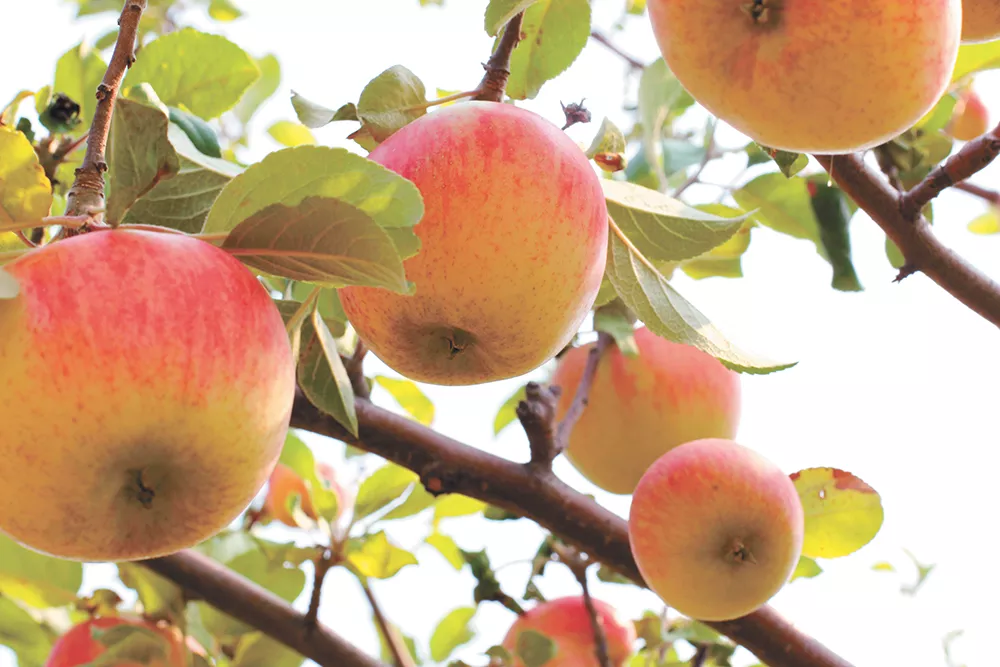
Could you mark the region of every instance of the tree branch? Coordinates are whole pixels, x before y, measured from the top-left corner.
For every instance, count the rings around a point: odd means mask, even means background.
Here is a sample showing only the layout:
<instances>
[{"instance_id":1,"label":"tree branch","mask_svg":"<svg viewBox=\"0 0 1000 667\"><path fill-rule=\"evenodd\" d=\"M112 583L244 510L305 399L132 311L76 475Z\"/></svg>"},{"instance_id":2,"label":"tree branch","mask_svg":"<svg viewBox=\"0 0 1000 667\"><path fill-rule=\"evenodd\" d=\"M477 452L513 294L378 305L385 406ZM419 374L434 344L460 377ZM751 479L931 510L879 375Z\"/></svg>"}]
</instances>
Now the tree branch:
<instances>
[{"instance_id":1,"label":"tree branch","mask_svg":"<svg viewBox=\"0 0 1000 667\"><path fill-rule=\"evenodd\" d=\"M414 660L400 635L386 617L373 592L367 582L359 579L364 592L367 598L385 642L393 656L396 667L416 667Z\"/></svg>"},{"instance_id":2,"label":"tree branch","mask_svg":"<svg viewBox=\"0 0 1000 667\"><path fill-rule=\"evenodd\" d=\"M313 627L317 625L319 608L321 600L322 588L326 576L335 563L332 553L328 549L323 549L323 552L313 561L314 571L314 580L311 595L309 608L304 618L305 625Z\"/></svg>"},{"instance_id":3,"label":"tree branch","mask_svg":"<svg viewBox=\"0 0 1000 667\"><path fill-rule=\"evenodd\" d=\"M590 37L624 60L632 70L641 70L646 67L642 62L623 51L606 36L598 31L592 31Z\"/></svg>"},{"instance_id":4,"label":"tree branch","mask_svg":"<svg viewBox=\"0 0 1000 667\"><path fill-rule=\"evenodd\" d=\"M292 426L334 438L380 456L417 473L425 487L430 493L461 493L528 518L638 584L645 585L632 555L625 521L560 481L549 471L503 459L442 435L409 419L380 408L363 399L356 402L361 437L355 439L332 418L321 413L299 391L293 409ZM768 606L747 616L729 622L713 622L708 624L745 647L771 667L850 667L850 664L813 639L803 634Z\"/></svg>"},{"instance_id":5,"label":"tree branch","mask_svg":"<svg viewBox=\"0 0 1000 667\"><path fill-rule=\"evenodd\" d=\"M126 0L119 21L119 32L111 59L103 79L96 92L97 103L92 123L87 138L87 149L81 166L76 170L75 180L67 195L66 216L86 215L104 208L104 192L105 184L103 174L107 169L105 154L116 97L127 70L135 61L134 50L139 21L147 4L146 0Z\"/></svg>"},{"instance_id":6,"label":"tree branch","mask_svg":"<svg viewBox=\"0 0 1000 667\"><path fill-rule=\"evenodd\" d=\"M557 541L553 541L552 547L561 562L569 568L580 585L594 636L595 654L600 667L611 667L606 634L600 620L597 610L590 593L587 578L587 570L589 566L589 559L584 558L579 552L562 544Z\"/></svg>"},{"instance_id":7,"label":"tree branch","mask_svg":"<svg viewBox=\"0 0 1000 667\"><path fill-rule=\"evenodd\" d=\"M966 181L954 184L955 188L978 197L994 205L1000 206L1000 192L988 189Z\"/></svg>"},{"instance_id":8,"label":"tree branch","mask_svg":"<svg viewBox=\"0 0 1000 667\"><path fill-rule=\"evenodd\" d=\"M882 179L866 166L862 157L856 154L834 156L814 156L830 174L832 178L885 232L898 247L913 271L921 271L958 300L1000 328L1000 286L939 241L934 235L929 223L920 215L913 221L904 215L899 194Z\"/></svg>"},{"instance_id":9,"label":"tree branch","mask_svg":"<svg viewBox=\"0 0 1000 667\"><path fill-rule=\"evenodd\" d=\"M362 340L358 339L353 353L351 357L345 361L345 366L352 385L355 396L368 399L370 396L370 388L368 382L363 373L363 362L369 350Z\"/></svg>"},{"instance_id":10,"label":"tree branch","mask_svg":"<svg viewBox=\"0 0 1000 667\"><path fill-rule=\"evenodd\" d=\"M172 581L217 609L257 629L315 662L322 667L388 667L382 663L361 652L323 625L310 626L302 615L276 595L238 575L226 567L199 553L187 550L169 556L143 561L140 564Z\"/></svg>"},{"instance_id":11,"label":"tree branch","mask_svg":"<svg viewBox=\"0 0 1000 667\"><path fill-rule=\"evenodd\" d=\"M479 94L472 98L473 100L499 102L503 101L510 72L511 55L521 38L521 29L524 11L522 11L513 17L506 25L500 41L495 51L484 66L486 73L478 86Z\"/></svg>"},{"instance_id":12,"label":"tree branch","mask_svg":"<svg viewBox=\"0 0 1000 667\"><path fill-rule=\"evenodd\" d=\"M963 146L958 152L936 168L922 181L902 196L900 206L903 215L910 220L915 220L925 206L947 188L967 179L987 166L1000 154L1000 124L989 132Z\"/></svg>"}]
</instances>

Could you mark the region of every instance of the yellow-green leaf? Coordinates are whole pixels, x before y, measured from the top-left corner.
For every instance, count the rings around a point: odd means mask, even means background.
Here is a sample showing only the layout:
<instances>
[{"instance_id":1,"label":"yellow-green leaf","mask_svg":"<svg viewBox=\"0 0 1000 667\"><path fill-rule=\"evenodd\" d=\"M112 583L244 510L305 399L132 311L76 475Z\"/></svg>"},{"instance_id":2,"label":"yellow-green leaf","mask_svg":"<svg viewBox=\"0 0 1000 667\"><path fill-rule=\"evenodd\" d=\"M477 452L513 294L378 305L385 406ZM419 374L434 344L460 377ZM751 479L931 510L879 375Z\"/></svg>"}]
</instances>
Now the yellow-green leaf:
<instances>
[{"instance_id":1,"label":"yellow-green leaf","mask_svg":"<svg viewBox=\"0 0 1000 667\"><path fill-rule=\"evenodd\" d=\"M271 125L268 131L271 137L284 146L291 147L302 145L311 145L316 144L316 140L311 131L303 124L285 120L280 120Z\"/></svg>"},{"instance_id":2,"label":"yellow-green leaf","mask_svg":"<svg viewBox=\"0 0 1000 667\"><path fill-rule=\"evenodd\" d=\"M960 47L956 64L953 71L952 80L954 82L977 72L1000 67L1000 40L982 43L964 44Z\"/></svg>"},{"instance_id":3,"label":"yellow-green leaf","mask_svg":"<svg viewBox=\"0 0 1000 667\"><path fill-rule=\"evenodd\" d=\"M991 235L1000 233L1000 208L996 207L991 207L988 211L969 222L967 227L970 232L980 235Z\"/></svg>"},{"instance_id":4,"label":"yellow-green leaf","mask_svg":"<svg viewBox=\"0 0 1000 667\"><path fill-rule=\"evenodd\" d=\"M494 434L497 435L505 428L517 419L516 409L519 403L526 398L525 386L521 386L502 404L497 413L494 420Z\"/></svg>"},{"instance_id":5,"label":"yellow-green leaf","mask_svg":"<svg viewBox=\"0 0 1000 667\"><path fill-rule=\"evenodd\" d=\"M491 36L497 36L506 24L518 13L526 9L539 0L490 0L485 13L485 30Z\"/></svg>"},{"instance_id":6,"label":"yellow-green leaf","mask_svg":"<svg viewBox=\"0 0 1000 667\"><path fill-rule=\"evenodd\" d=\"M15 542L0 532L0 594L33 607L42 608L66 605L73 601L82 583L83 572L82 565L77 562L58 559L32 551Z\"/></svg>"},{"instance_id":7,"label":"yellow-green leaf","mask_svg":"<svg viewBox=\"0 0 1000 667\"><path fill-rule=\"evenodd\" d=\"M39 162L33 147L24 134L6 126L0 126L0 226L8 223L37 221L48 215L52 202L51 184Z\"/></svg>"},{"instance_id":8,"label":"yellow-green leaf","mask_svg":"<svg viewBox=\"0 0 1000 667\"><path fill-rule=\"evenodd\" d=\"M310 319L304 320L301 341L302 355L298 365L297 374L302 390L311 403L325 413L330 415L356 437L358 433L358 425L355 407L355 397L350 379L337 349L336 342L318 310L314 310Z\"/></svg>"},{"instance_id":9,"label":"yellow-green leaf","mask_svg":"<svg viewBox=\"0 0 1000 667\"><path fill-rule=\"evenodd\" d=\"M806 556L801 556L791 577L790 582L800 578L812 578L817 576L823 572L821 566L813 559Z\"/></svg>"},{"instance_id":10,"label":"yellow-green leaf","mask_svg":"<svg viewBox=\"0 0 1000 667\"><path fill-rule=\"evenodd\" d=\"M478 513L486 509L487 504L479 500L458 494L448 494L440 498L435 506L434 519L437 522L444 518L449 518L466 516Z\"/></svg>"},{"instance_id":11,"label":"yellow-green leaf","mask_svg":"<svg viewBox=\"0 0 1000 667\"><path fill-rule=\"evenodd\" d=\"M536 97L544 83L554 78L570 67L586 45L591 31L591 4L589 0L538 0L525 11L522 23L522 39L512 53L507 93L511 98L523 100Z\"/></svg>"},{"instance_id":12,"label":"yellow-green leaf","mask_svg":"<svg viewBox=\"0 0 1000 667\"><path fill-rule=\"evenodd\" d=\"M383 531L364 538L351 540L348 547L347 562L360 576L381 579L393 578L404 566L418 564L416 557L411 553L392 544Z\"/></svg>"},{"instance_id":13,"label":"yellow-green leaf","mask_svg":"<svg viewBox=\"0 0 1000 667\"><path fill-rule=\"evenodd\" d=\"M82 43L65 52L57 61L54 84L51 90L37 96L36 105L47 105L50 93L63 93L81 106L79 129L88 128L91 124L97 103L96 91L107 69L107 65L96 49Z\"/></svg>"},{"instance_id":14,"label":"yellow-green leaf","mask_svg":"<svg viewBox=\"0 0 1000 667\"><path fill-rule=\"evenodd\" d=\"M429 426L433 423L435 412L434 406L430 399L426 396L414 382L404 378L394 378L380 375L375 377L375 383L385 389L410 416L423 425Z\"/></svg>"},{"instance_id":15,"label":"yellow-green leaf","mask_svg":"<svg viewBox=\"0 0 1000 667\"><path fill-rule=\"evenodd\" d=\"M388 463L367 477L359 487L355 503L355 519L359 520L383 508L398 498L402 496L411 485L419 484L419 476L412 471L392 463Z\"/></svg>"},{"instance_id":16,"label":"yellow-green leaf","mask_svg":"<svg viewBox=\"0 0 1000 667\"><path fill-rule=\"evenodd\" d=\"M426 114L426 90L422 81L411 71L399 64L384 71L368 83L360 95L356 110L357 116L373 139L377 142L381 142L409 123Z\"/></svg>"},{"instance_id":17,"label":"yellow-green leaf","mask_svg":"<svg viewBox=\"0 0 1000 667\"><path fill-rule=\"evenodd\" d=\"M435 531L426 537L425 542L437 550L448 563L456 570L461 570L466 563L461 551L453 539L449 536Z\"/></svg>"},{"instance_id":18,"label":"yellow-green leaf","mask_svg":"<svg viewBox=\"0 0 1000 667\"><path fill-rule=\"evenodd\" d=\"M880 497L874 489L851 473L833 468L810 468L791 474L802 503L805 514L805 535L802 554L809 557L834 558L845 556L857 551L873 539L881 527L884 516Z\"/></svg>"},{"instance_id":19,"label":"yellow-green leaf","mask_svg":"<svg viewBox=\"0 0 1000 667\"><path fill-rule=\"evenodd\" d=\"M434 630L430 639L431 656L434 661L443 662L453 653L455 649L469 641L474 637L474 633L469 626L477 611L477 607L462 607L449 612L439 623Z\"/></svg>"}]
</instances>

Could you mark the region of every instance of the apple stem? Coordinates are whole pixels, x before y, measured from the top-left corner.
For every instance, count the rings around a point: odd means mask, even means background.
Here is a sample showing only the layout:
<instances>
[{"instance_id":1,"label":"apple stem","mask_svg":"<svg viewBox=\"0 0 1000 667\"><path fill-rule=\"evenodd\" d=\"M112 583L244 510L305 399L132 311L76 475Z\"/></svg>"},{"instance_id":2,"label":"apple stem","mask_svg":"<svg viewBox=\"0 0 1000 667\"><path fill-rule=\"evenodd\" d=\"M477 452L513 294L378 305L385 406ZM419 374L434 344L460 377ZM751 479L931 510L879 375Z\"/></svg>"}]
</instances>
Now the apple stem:
<instances>
[{"instance_id":1,"label":"apple stem","mask_svg":"<svg viewBox=\"0 0 1000 667\"><path fill-rule=\"evenodd\" d=\"M118 22L119 31L112 56L105 74L96 91L97 102L92 123L87 136L87 148L81 167L77 168L74 182L67 195L66 216L86 215L104 208L105 194L104 172L108 169L105 154L112 117L119 89L126 72L135 61L135 46L139 21L147 5L146 0L126 0ZM79 232L65 227L62 233L68 236Z\"/></svg>"},{"instance_id":2,"label":"apple stem","mask_svg":"<svg viewBox=\"0 0 1000 667\"><path fill-rule=\"evenodd\" d=\"M396 629L388 620L384 614L382 608L366 580L361 580L361 584L377 622L382 635L393 656L396 667L415 667L415 662L404 642Z\"/></svg>"},{"instance_id":3,"label":"apple stem","mask_svg":"<svg viewBox=\"0 0 1000 667\"><path fill-rule=\"evenodd\" d=\"M522 11L515 15L506 25L499 43L496 49L484 66L486 73L477 88L480 92L472 99L482 101L503 102L510 71L511 55L521 38L521 29L524 12Z\"/></svg>"}]
</instances>

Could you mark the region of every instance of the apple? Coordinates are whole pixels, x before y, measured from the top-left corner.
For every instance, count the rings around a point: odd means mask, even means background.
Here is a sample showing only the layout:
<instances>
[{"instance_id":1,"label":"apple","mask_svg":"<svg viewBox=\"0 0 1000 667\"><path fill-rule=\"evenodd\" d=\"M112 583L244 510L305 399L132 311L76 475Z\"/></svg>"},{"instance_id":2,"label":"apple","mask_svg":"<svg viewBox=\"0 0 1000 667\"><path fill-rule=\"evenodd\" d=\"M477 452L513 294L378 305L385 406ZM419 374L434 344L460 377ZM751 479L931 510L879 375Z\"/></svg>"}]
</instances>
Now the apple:
<instances>
[{"instance_id":1,"label":"apple","mask_svg":"<svg viewBox=\"0 0 1000 667\"><path fill-rule=\"evenodd\" d=\"M287 432L295 389L295 366L282 318L265 289L248 269L220 248L184 235L124 229L92 231L35 249L4 268L20 283L19 295L0 304L0 529L29 548L61 558L86 561L125 561L162 556L194 545L216 534L244 510L263 486L279 456Z\"/></svg>"},{"instance_id":2,"label":"apple","mask_svg":"<svg viewBox=\"0 0 1000 667\"><path fill-rule=\"evenodd\" d=\"M264 512L268 516L291 527L299 526L288 508L292 495L298 495L301 509L306 516L314 520L318 519L306 483L293 469L279 462L275 467L269 479L269 487L264 506ZM327 463L323 462L316 465L317 476L322 483L336 494L338 501L338 514L342 511L344 496L342 489L338 483L335 469Z\"/></svg>"},{"instance_id":3,"label":"apple","mask_svg":"<svg viewBox=\"0 0 1000 667\"><path fill-rule=\"evenodd\" d=\"M531 630L549 638L554 646L554 654L544 667L601 667L595 654L596 646L591 619L582 596L555 599L539 604L518 618L507 632L501 645L515 658L511 667L525 667L524 663L518 656L518 639L523 632ZM620 617L614 608L602 601L594 599L593 603L597 612L597 617L605 635L611 667L623 667L631 656L636 636L634 624Z\"/></svg>"},{"instance_id":4,"label":"apple","mask_svg":"<svg viewBox=\"0 0 1000 667\"><path fill-rule=\"evenodd\" d=\"M953 114L946 131L953 137L961 141L969 141L975 139L989 131L989 111L982 99L976 91L970 88L962 92L953 111Z\"/></svg>"},{"instance_id":5,"label":"apple","mask_svg":"<svg viewBox=\"0 0 1000 667\"><path fill-rule=\"evenodd\" d=\"M648 10L653 32L667 65L694 99L716 116L763 145L788 151L827 154L847 153L874 147L904 132L928 112L946 91L956 61L961 31L962 4L960 0L883 0L867 2L812 0L648 0Z\"/></svg>"},{"instance_id":6,"label":"apple","mask_svg":"<svg viewBox=\"0 0 1000 667\"><path fill-rule=\"evenodd\" d=\"M531 112L509 104L466 101L431 113L403 127L372 151L369 158L415 183L423 197L426 212L415 230L422 243L420 252L404 262L407 278L416 284L415 294L403 295L376 288L352 286L339 290L344 310L361 339L381 361L411 380L442 385L472 385L523 375L549 360L570 341L595 301L605 268L608 229L606 204L599 178L581 149L555 125Z\"/></svg>"},{"instance_id":7,"label":"apple","mask_svg":"<svg viewBox=\"0 0 1000 667\"><path fill-rule=\"evenodd\" d=\"M168 660L157 659L139 662L135 661L116 663L116 667L187 667L187 650L182 632L177 627L165 624L157 624L138 618L113 617L109 616L87 620L74 626L56 640L43 667L76 667L89 664L109 649L93 636L93 629L104 631L125 624L147 629L158 634L165 640L164 648L167 652Z\"/></svg>"},{"instance_id":8,"label":"apple","mask_svg":"<svg viewBox=\"0 0 1000 667\"><path fill-rule=\"evenodd\" d=\"M739 375L723 366L718 360L694 347L669 341L642 327L633 332L640 355L629 357L613 344L602 355L589 395L589 400L571 434L565 454L574 467L590 482L610 493L630 494L647 468L663 453L685 442L706 437L735 438L740 417L741 387ZM571 349L560 358L551 382L562 389L557 407L557 419L562 420L572 403L593 344Z\"/></svg>"},{"instance_id":9,"label":"apple","mask_svg":"<svg viewBox=\"0 0 1000 667\"><path fill-rule=\"evenodd\" d=\"M1000 0L962 0L962 31L961 35L963 43L975 43L989 41L1000 38Z\"/></svg>"},{"instance_id":10,"label":"apple","mask_svg":"<svg viewBox=\"0 0 1000 667\"><path fill-rule=\"evenodd\" d=\"M643 476L633 494L628 527L631 550L646 584L668 605L685 615L700 621L726 621L747 615L763 605L788 582L801 555L804 531L804 512L794 483L776 464L750 449L727 439L709 438L682 444L660 457Z\"/></svg>"}]
</instances>

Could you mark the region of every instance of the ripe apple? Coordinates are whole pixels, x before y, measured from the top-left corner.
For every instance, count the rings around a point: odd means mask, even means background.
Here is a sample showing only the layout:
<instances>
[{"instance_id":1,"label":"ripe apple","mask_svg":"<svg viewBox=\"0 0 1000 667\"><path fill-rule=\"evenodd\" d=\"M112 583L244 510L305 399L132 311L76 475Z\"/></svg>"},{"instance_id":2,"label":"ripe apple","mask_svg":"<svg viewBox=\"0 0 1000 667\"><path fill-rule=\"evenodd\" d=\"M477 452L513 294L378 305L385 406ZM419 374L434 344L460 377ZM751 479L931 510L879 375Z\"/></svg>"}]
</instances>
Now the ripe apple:
<instances>
[{"instance_id":1,"label":"ripe apple","mask_svg":"<svg viewBox=\"0 0 1000 667\"><path fill-rule=\"evenodd\" d=\"M529 629L549 638L554 645L554 654L544 667L600 667L595 651L596 647L591 619L582 596L555 599L539 604L518 618L511 627L501 644L515 658L511 667L524 667L524 663L517 654L519 636ZM634 625L626 619L622 619L613 607L601 600L593 600L599 622L605 634L611 667L621 667L626 664L633 651L636 634Z\"/></svg>"},{"instance_id":2,"label":"ripe apple","mask_svg":"<svg viewBox=\"0 0 1000 667\"><path fill-rule=\"evenodd\" d=\"M989 111L982 99L975 90L968 88L961 94L953 112L947 131L953 137L961 141L970 141L986 133L989 128Z\"/></svg>"},{"instance_id":3,"label":"ripe apple","mask_svg":"<svg viewBox=\"0 0 1000 667\"><path fill-rule=\"evenodd\" d=\"M962 0L962 31L961 35L963 43L975 43L989 41L1000 38L1000 0Z\"/></svg>"},{"instance_id":4,"label":"ripe apple","mask_svg":"<svg viewBox=\"0 0 1000 667\"><path fill-rule=\"evenodd\" d=\"M648 7L653 31L667 65L690 94L709 111L763 145L789 151L828 154L846 153L874 147L904 132L928 112L945 92L955 64L960 40L962 7L961 0L885 0L862 2L816 0L649 0Z\"/></svg>"},{"instance_id":5,"label":"ripe apple","mask_svg":"<svg viewBox=\"0 0 1000 667\"><path fill-rule=\"evenodd\" d=\"M35 249L4 268L20 283L20 295L0 304L0 529L29 548L66 559L93 561L135 560L169 554L211 537L239 515L264 484L280 454L289 422L295 387L294 359L281 316L263 287L248 269L219 248L184 235L124 229L91 232Z\"/></svg>"},{"instance_id":6,"label":"ripe apple","mask_svg":"<svg viewBox=\"0 0 1000 667\"><path fill-rule=\"evenodd\" d=\"M686 616L703 621L729 621L755 611L781 589L790 578L801 554L804 530L804 512L793 481L777 466L761 455L730 440L710 438L683 444L661 456L640 480L633 495L629 520L630 547L639 569L649 587L667 604Z\"/></svg>"},{"instance_id":7,"label":"ripe apple","mask_svg":"<svg viewBox=\"0 0 1000 667\"><path fill-rule=\"evenodd\" d=\"M157 659L152 661L116 663L116 667L186 667L188 663L183 633L177 627L164 624L156 624L137 618L113 617L101 617L85 621L74 626L56 640L43 667L76 667L88 664L95 660L108 649L92 635L92 629L106 631L114 627L125 624L148 629L161 635L166 641L165 647L168 652L168 660Z\"/></svg>"},{"instance_id":8,"label":"ripe apple","mask_svg":"<svg viewBox=\"0 0 1000 667\"><path fill-rule=\"evenodd\" d=\"M363 341L387 365L412 380L444 385L471 385L526 374L551 358L571 340L594 302L604 272L607 248L607 210L599 178L580 148L557 127L532 112L507 104L469 101L432 112L397 131L371 153L370 158L412 181L422 194L426 213L414 230L423 243L420 253L404 262L407 278L416 284L416 294L406 296L375 288L349 287L339 290L344 310Z\"/></svg>"},{"instance_id":9,"label":"ripe apple","mask_svg":"<svg viewBox=\"0 0 1000 667\"><path fill-rule=\"evenodd\" d=\"M736 433L740 417L741 395L740 376L709 355L691 346L671 342L642 327L633 332L640 354L630 358L613 345L606 350L599 363L587 404L570 435L566 456L578 471L593 484L611 493L630 494L647 468L663 453L685 442L706 437L733 438ZM562 419L572 403L593 344L571 349L561 357L551 382L562 388L557 409L557 419Z\"/></svg>"},{"instance_id":10,"label":"ripe apple","mask_svg":"<svg viewBox=\"0 0 1000 667\"><path fill-rule=\"evenodd\" d=\"M305 482L295 471L279 462L270 475L268 493L265 499L264 510L266 515L291 527L297 527L295 520L288 508L292 494L297 494L300 499L300 506L304 514L313 520L317 520L317 514L313 506L309 492ZM338 502L338 513L342 511L344 495L337 481L336 472L329 464L323 462L316 465L317 478L337 495Z\"/></svg>"}]
</instances>

